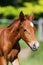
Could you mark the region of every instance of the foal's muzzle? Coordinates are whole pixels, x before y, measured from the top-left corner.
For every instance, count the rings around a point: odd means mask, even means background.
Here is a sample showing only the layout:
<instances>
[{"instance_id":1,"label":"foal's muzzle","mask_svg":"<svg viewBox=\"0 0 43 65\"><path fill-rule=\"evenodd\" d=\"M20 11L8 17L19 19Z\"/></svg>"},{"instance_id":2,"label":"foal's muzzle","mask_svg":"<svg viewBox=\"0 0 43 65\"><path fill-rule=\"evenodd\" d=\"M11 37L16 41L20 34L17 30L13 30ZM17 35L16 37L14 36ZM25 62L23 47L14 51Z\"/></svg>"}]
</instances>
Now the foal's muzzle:
<instances>
[{"instance_id":1,"label":"foal's muzzle","mask_svg":"<svg viewBox=\"0 0 43 65\"><path fill-rule=\"evenodd\" d=\"M32 50L35 51L39 48L39 43L37 42L31 42L29 45Z\"/></svg>"}]
</instances>

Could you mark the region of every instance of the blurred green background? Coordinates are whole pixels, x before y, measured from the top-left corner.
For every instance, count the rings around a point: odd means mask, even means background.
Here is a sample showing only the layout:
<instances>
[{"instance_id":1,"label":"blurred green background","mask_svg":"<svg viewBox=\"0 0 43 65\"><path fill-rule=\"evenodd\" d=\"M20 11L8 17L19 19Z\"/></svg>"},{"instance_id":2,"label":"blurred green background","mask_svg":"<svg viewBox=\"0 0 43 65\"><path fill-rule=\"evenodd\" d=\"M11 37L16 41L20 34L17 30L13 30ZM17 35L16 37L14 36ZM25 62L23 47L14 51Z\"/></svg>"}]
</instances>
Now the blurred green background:
<instances>
[{"instance_id":1,"label":"blurred green background","mask_svg":"<svg viewBox=\"0 0 43 65\"><path fill-rule=\"evenodd\" d=\"M2 0L0 0L0 19L10 19L13 20L14 18L19 16L20 11L23 11L24 12L24 14L27 14L27 15L32 13L34 13L35 17L34 20L38 20L40 17L43 17L43 0L4 0L2 1ZM20 46L22 50L24 49L27 48L27 50L25 50L25 53L23 53L23 56L22 55L21 56L19 56L20 65L43 65L43 41L41 41L39 39L40 47L39 47L39 50L38 50L34 52L30 50L30 48L29 48L29 51L27 51L28 50L28 47L27 44L22 39L19 42L20 43ZM0 27L5 27L8 26L10 23L8 22L3 23L3 21L2 22L0 22ZM37 39L39 38L37 36L38 36L38 27L37 30L35 33ZM24 56L28 52L29 52L28 55L25 58ZM8 65L11 65L10 61ZM21 58L21 56L23 57ZM21 54L22 54L22 51ZM36 26L37 26L37 25ZM26 52L27 51L27 52Z\"/></svg>"},{"instance_id":2,"label":"blurred green background","mask_svg":"<svg viewBox=\"0 0 43 65\"><path fill-rule=\"evenodd\" d=\"M22 10L25 14L29 14L33 12L35 15L35 19L37 19L42 16L43 16L43 0L15 0L17 1L13 0L2 0L4 1L0 0L0 18L6 18L11 19L19 15L20 11Z\"/></svg>"}]
</instances>

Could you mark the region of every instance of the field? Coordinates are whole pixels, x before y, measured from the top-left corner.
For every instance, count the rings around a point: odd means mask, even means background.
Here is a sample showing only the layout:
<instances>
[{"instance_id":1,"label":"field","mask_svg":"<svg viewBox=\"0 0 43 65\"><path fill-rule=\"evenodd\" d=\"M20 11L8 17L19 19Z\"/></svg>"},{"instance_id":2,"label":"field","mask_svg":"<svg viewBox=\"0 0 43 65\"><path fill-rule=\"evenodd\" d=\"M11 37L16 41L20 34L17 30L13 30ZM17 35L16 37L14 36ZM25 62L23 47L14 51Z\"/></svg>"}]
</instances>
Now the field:
<instances>
[{"instance_id":1,"label":"field","mask_svg":"<svg viewBox=\"0 0 43 65\"><path fill-rule=\"evenodd\" d=\"M43 65L43 42L40 42L40 46L39 50L38 50L34 52L32 51L30 56L27 58L23 60L24 59L20 59L20 65Z\"/></svg>"},{"instance_id":2,"label":"field","mask_svg":"<svg viewBox=\"0 0 43 65\"><path fill-rule=\"evenodd\" d=\"M20 62L20 65L43 65L43 42L39 42L40 44L40 46L38 50L34 52L32 50L31 53L26 59L23 59L19 58ZM22 40L19 41L21 49L24 48L28 47L24 41ZM8 24L4 23L4 24L0 23L0 27L4 27L10 24L6 23ZM11 65L10 61L8 65ZM37 34L36 32L36 36L37 38Z\"/></svg>"}]
</instances>

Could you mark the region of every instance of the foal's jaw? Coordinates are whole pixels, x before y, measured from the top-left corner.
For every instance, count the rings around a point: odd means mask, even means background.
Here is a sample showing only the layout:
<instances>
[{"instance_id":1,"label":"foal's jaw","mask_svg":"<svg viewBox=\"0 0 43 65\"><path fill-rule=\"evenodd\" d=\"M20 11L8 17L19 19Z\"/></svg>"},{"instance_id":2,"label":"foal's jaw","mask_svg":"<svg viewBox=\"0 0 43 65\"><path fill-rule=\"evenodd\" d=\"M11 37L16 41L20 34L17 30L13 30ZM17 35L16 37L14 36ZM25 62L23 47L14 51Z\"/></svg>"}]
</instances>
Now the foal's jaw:
<instances>
[{"instance_id":1,"label":"foal's jaw","mask_svg":"<svg viewBox=\"0 0 43 65\"><path fill-rule=\"evenodd\" d=\"M39 46L39 43L37 42L31 41L33 42L29 43L29 47L34 51L38 50Z\"/></svg>"}]
</instances>

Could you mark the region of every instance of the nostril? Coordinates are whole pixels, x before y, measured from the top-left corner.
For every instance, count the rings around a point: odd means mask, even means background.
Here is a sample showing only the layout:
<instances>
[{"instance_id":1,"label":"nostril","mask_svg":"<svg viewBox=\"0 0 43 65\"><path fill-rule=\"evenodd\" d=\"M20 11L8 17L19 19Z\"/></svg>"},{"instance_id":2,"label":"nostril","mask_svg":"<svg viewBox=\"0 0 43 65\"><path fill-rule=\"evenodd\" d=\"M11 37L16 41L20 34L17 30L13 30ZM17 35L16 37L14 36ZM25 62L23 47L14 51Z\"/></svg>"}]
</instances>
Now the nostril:
<instances>
[{"instance_id":1,"label":"nostril","mask_svg":"<svg viewBox=\"0 0 43 65\"><path fill-rule=\"evenodd\" d=\"M35 46L35 44L32 45Z\"/></svg>"},{"instance_id":2,"label":"nostril","mask_svg":"<svg viewBox=\"0 0 43 65\"><path fill-rule=\"evenodd\" d=\"M33 45L33 49L36 49L36 45L34 43Z\"/></svg>"}]
</instances>

